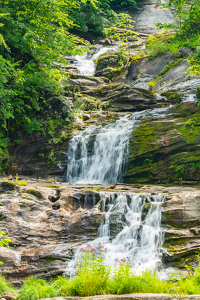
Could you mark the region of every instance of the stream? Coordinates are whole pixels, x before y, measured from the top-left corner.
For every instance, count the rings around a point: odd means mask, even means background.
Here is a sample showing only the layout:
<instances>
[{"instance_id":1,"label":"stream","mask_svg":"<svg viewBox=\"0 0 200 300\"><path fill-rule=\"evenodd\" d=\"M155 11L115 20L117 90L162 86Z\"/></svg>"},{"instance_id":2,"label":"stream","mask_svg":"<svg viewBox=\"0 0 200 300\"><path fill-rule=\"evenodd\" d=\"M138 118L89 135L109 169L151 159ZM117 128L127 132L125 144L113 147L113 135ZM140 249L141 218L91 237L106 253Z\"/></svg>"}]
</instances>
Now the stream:
<instances>
[{"instance_id":1,"label":"stream","mask_svg":"<svg viewBox=\"0 0 200 300\"><path fill-rule=\"evenodd\" d=\"M165 251L162 246L164 237L162 231L161 220L162 204L166 199L166 194L160 194L154 195L145 193L99 192L99 196L101 204L101 210L103 214L103 219L98 230L98 234L97 238L89 243L90 247L98 251L99 247L104 247L104 257L106 265L113 266L120 261L129 258L131 265L138 273L147 269L152 272L156 269L161 272L163 268L162 261L162 253ZM66 181L70 183L85 184L98 184L123 183L123 175L127 167L129 151L129 142L131 134L140 124L142 119L147 118L159 118L167 115L170 107L164 107L145 110L141 112L128 113L120 115L118 120L108 125L89 126L85 129L80 131L73 136L69 144L67 155L67 168ZM100 47L94 54L86 53L82 56L76 56L76 61L74 66L76 66L79 74L86 75L94 75L95 67L93 60L97 58L104 52L116 50L116 45L114 48L110 47ZM81 255L81 249L85 249L89 246L85 244L78 248L73 258L66 269L66 274L71 277L75 274L78 261ZM185 97L183 101L195 101L191 95L189 98ZM88 208L86 196L84 209L91 209L91 204ZM93 206L98 205L94 200Z\"/></svg>"}]
</instances>

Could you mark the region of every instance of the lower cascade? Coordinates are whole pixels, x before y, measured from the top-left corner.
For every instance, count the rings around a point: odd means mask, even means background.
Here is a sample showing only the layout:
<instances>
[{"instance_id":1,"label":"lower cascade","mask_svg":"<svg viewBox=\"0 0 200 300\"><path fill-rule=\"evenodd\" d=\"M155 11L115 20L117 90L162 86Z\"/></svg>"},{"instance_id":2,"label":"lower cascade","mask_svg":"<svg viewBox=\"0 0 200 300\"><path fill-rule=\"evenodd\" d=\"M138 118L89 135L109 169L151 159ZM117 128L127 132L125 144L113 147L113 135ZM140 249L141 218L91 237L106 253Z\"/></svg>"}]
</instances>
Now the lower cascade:
<instances>
[{"instance_id":1,"label":"lower cascade","mask_svg":"<svg viewBox=\"0 0 200 300\"><path fill-rule=\"evenodd\" d=\"M136 269L139 272L147 269L153 272L155 268L160 271L162 264L161 260L163 251L162 245L163 243L163 235L161 225L161 220L162 204L165 200L166 196L165 194L160 194L154 195L146 193L127 193L123 192L119 193L109 192L100 192L100 201L98 204L104 215L98 231L98 237L94 240L87 244L82 245L76 252L74 257L68 265L66 272L67 276L72 276L75 274L78 261L80 259L82 250L88 247L98 250L99 246L104 246L104 254L105 264L109 266L113 266L120 261L128 258L132 267ZM95 197L92 198L92 203L88 203L87 198L85 204L85 209L91 208L95 203Z\"/></svg>"}]
</instances>

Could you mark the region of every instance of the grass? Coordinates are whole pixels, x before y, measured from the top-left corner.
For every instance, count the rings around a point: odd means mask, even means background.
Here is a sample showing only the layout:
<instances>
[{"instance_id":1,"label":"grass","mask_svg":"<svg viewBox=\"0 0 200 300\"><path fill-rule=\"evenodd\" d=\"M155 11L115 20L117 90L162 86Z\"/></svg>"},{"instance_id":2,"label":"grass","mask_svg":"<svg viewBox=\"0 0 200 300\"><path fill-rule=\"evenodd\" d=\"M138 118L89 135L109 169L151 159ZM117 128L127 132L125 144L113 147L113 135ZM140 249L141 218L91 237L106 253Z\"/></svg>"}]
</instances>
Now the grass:
<instances>
[{"instance_id":1,"label":"grass","mask_svg":"<svg viewBox=\"0 0 200 300\"><path fill-rule=\"evenodd\" d=\"M163 293L175 295L200 294L200 267L188 269L188 277L182 277L178 280L174 280L173 276L167 281L161 281L155 271L152 275L148 270L143 271L140 275L136 275L134 271L130 266L128 257L116 262L115 268L105 267L103 255L104 249L102 245L97 250L87 243L87 248L81 249L82 255L77 267L76 275L70 279L67 276L59 277L48 282L43 279L35 279L34 277L30 277L24 281L23 285L18 291L12 287L1 275L0 278L0 296L6 291L12 292L14 294L18 293L17 299L22 300L36 300L42 298L47 298L73 296L79 296L83 297L97 295L110 294L114 294L149 293L154 293L156 294Z\"/></svg>"},{"instance_id":2,"label":"grass","mask_svg":"<svg viewBox=\"0 0 200 300\"><path fill-rule=\"evenodd\" d=\"M14 295L16 295L17 294L16 289L13 288L3 276L0 276L0 297L2 296L4 292L9 292L13 294Z\"/></svg>"}]
</instances>

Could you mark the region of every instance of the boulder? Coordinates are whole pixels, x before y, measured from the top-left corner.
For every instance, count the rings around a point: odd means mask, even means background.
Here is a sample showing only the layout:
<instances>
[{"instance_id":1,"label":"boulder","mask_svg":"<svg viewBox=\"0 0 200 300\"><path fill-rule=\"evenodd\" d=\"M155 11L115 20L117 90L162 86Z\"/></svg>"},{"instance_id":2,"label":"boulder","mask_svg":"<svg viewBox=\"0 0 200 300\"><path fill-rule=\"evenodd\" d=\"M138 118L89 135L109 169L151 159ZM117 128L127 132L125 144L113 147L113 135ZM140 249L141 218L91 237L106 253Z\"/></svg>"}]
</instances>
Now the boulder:
<instances>
[{"instance_id":1,"label":"boulder","mask_svg":"<svg viewBox=\"0 0 200 300\"><path fill-rule=\"evenodd\" d=\"M54 190L52 190L50 196L49 194L48 199L52 202L56 202L60 197L60 190L58 189Z\"/></svg>"}]
</instances>

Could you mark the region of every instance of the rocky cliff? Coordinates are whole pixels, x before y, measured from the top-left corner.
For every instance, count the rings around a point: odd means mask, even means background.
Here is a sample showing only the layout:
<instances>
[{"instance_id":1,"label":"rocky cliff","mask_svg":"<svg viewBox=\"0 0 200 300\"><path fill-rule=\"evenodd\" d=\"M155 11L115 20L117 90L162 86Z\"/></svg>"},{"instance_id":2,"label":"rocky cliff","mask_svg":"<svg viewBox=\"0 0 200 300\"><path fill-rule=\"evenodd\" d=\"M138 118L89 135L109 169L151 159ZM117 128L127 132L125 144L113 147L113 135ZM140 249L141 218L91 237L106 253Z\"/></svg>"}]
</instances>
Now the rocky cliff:
<instances>
[{"instance_id":1,"label":"rocky cliff","mask_svg":"<svg viewBox=\"0 0 200 300\"><path fill-rule=\"evenodd\" d=\"M99 191L104 191L139 193L149 193L153 195L160 193L165 193L167 201L163 204L162 223L162 227L165 234L164 244L166 252L163 255L165 267L172 266L178 268L183 268L186 264L195 265L200 249L200 209L199 205L200 193L198 188L155 186L141 186L119 185L121 184L94 187L77 185L75 186L64 183L37 182L27 180L27 186L21 186L14 182L2 182L0 185L1 192L0 201L0 219L1 229L7 232L7 237L13 239L9 249L5 248L1 248L0 253L0 260L5 263L1 266L1 271L3 275L10 279L13 284L20 285L24 278L30 275L38 277L51 278L63 274L77 247L85 242L90 241L96 238L98 228L103 216L101 210ZM119 221L121 227L125 226L119 220L115 220L111 229L113 233L113 238L117 233L116 229ZM87 208L85 205L87 195Z\"/></svg>"}]
</instances>

